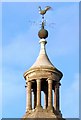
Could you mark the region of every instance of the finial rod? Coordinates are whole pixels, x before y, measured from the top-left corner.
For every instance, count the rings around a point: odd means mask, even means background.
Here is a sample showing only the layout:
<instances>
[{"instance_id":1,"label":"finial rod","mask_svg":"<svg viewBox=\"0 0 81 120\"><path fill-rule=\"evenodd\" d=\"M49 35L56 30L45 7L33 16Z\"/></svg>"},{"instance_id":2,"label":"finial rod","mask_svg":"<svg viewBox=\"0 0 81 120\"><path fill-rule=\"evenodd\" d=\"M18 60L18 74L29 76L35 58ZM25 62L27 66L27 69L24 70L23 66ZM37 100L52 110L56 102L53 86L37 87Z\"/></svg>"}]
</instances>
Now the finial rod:
<instances>
[{"instance_id":1,"label":"finial rod","mask_svg":"<svg viewBox=\"0 0 81 120\"><path fill-rule=\"evenodd\" d=\"M43 20L42 25L42 29L44 29L45 24Z\"/></svg>"}]
</instances>

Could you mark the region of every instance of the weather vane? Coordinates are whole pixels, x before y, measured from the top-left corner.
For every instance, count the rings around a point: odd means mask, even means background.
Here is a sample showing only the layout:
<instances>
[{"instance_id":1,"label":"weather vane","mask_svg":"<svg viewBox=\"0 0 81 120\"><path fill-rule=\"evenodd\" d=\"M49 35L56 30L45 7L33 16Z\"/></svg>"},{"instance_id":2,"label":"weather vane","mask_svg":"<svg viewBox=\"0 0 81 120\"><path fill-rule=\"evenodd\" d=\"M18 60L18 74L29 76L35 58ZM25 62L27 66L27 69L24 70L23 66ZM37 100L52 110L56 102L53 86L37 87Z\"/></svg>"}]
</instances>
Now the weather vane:
<instances>
[{"instance_id":1,"label":"weather vane","mask_svg":"<svg viewBox=\"0 0 81 120\"><path fill-rule=\"evenodd\" d=\"M50 6L46 6L44 10L43 11L39 5L39 12L42 16L42 21L41 28L38 33L39 38L42 38L40 39L44 38L44 39L48 37L48 32L45 28L44 30L45 23L44 16L49 9L50 11L51 7Z\"/></svg>"},{"instance_id":2,"label":"weather vane","mask_svg":"<svg viewBox=\"0 0 81 120\"><path fill-rule=\"evenodd\" d=\"M39 6L39 12L42 16L42 28L44 28L45 24L44 16L48 10L52 9L51 8L50 6L46 6L44 10L41 9L41 6Z\"/></svg>"}]
</instances>

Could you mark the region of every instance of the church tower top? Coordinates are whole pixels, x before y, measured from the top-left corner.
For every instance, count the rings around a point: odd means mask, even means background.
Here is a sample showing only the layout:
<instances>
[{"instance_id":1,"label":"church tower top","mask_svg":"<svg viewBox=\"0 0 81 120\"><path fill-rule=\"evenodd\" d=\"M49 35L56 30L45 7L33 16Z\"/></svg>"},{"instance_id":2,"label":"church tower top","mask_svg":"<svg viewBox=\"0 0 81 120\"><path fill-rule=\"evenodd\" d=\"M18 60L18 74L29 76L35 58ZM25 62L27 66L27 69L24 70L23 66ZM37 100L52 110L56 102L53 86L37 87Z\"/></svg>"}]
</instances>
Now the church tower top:
<instances>
[{"instance_id":1,"label":"church tower top","mask_svg":"<svg viewBox=\"0 0 81 120\"><path fill-rule=\"evenodd\" d=\"M54 72L58 74L59 78L58 80L60 80L62 77L63 76L61 72L56 68L55 67L51 62L49 58L48 57L47 53L46 52L46 47L45 47L47 43L46 39L48 36L48 32L45 28L45 21L44 16L49 9L50 11L51 7L50 6L46 6L44 10L43 11L39 5L39 12L42 16L42 19L41 28L38 33L38 35L40 39L39 41L40 45L40 49L39 56L38 56L36 61L35 62L30 68L31 69L27 70L24 74L25 79L27 75L28 74L32 72L30 71L35 71L35 73L37 69L37 71L40 70L44 70L45 71L46 70ZM41 72L40 71L41 75L40 73L42 79L42 77L43 77Z\"/></svg>"},{"instance_id":2,"label":"church tower top","mask_svg":"<svg viewBox=\"0 0 81 120\"><path fill-rule=\"evenodd\" d=\"M31 66L29 70L28 70L24 73L24 77L26 81L26 96L27 94L26 99L27 97L26 106L26 112L23 118L58 118L56 119L61 118L62 120L62 115L60 109L59 99L59 95L60 81L63 75L62 72L61 72L52 64L47 55L45 46L47 42L46 39L48 36L48 32L44 27L44 14L52 7L47 6L43 11L40 6L39 8L39 12L42 16L42 20L41 29L38 33L38 35L40 39L39 44L40 42L40 50L39 55L35 63ZM44 100L44 107L41 103L41 97L43 102ZM42 94L43 93L45 97L43 99ZM32 94L33 92L33 96Z\"/></svg>"}]
</instances>

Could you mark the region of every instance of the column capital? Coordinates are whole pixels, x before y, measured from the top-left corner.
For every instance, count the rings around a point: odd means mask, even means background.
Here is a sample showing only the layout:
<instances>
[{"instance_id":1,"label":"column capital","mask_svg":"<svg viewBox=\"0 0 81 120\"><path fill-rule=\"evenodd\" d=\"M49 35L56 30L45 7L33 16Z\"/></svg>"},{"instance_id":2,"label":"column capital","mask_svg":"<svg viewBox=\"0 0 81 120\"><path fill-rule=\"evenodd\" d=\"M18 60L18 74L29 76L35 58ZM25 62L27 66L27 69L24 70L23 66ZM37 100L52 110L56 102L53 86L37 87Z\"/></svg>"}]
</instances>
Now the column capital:
<instances>
[{"instance_id":1,"label":"column capital","mask_svg":"<svg viewBox=\"0 0 81 120\"><path fill-rule=\"evenodd\" d=\"M41 79L37 79L36 82L41 82Z\"/></svg>"},{"instance_id":2,"label":"column capital","mask_svg":"<svg viewBox=\"0 0 81 120\"><path fill-rule=\"evenodd\" d=\"M61 83L57 82L56 81L55 87L59 88L57 87L61 86Z\"/></svg>"},{"instance_id":3,"label":"column capital","mask_svg":"<svg viewBox=\"0 0 81 120\"><path fill-rule=\"evenodd\" d=\"M52 79L48 79L50 78L47 79L48 83L52 83L53 82Z\"/></svg>"},{"instance_id":4,"label":"column capital","mask_svg":"<svg viewBox=\"0 0 81 120\"><path fill-rule=\"evenodd\" d=\"M26 84L31 83L31 81L27 81Z\"/></svg>"}]
</instances>

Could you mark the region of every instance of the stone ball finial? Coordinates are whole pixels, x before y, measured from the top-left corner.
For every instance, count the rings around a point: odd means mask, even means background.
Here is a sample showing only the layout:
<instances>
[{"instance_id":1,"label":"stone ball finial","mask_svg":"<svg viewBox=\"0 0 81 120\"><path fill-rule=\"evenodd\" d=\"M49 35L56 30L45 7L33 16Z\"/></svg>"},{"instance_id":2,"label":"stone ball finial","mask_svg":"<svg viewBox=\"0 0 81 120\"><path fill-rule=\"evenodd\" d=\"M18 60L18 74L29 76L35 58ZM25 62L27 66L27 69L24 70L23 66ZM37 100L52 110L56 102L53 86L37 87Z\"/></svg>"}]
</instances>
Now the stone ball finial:
<instances>
[{"instance_id":1,"label":"stone ball finial","mask_svg":"<svg viewBox=\"0 0 81 120\"><path fill-rule=\"evenodd\" d=\"M44 38L44 39L48 37L48 31L45 29L41 28L39 32L38 33L39 38L42 38L40 39Z\"/></svg>"}]
</instances>

